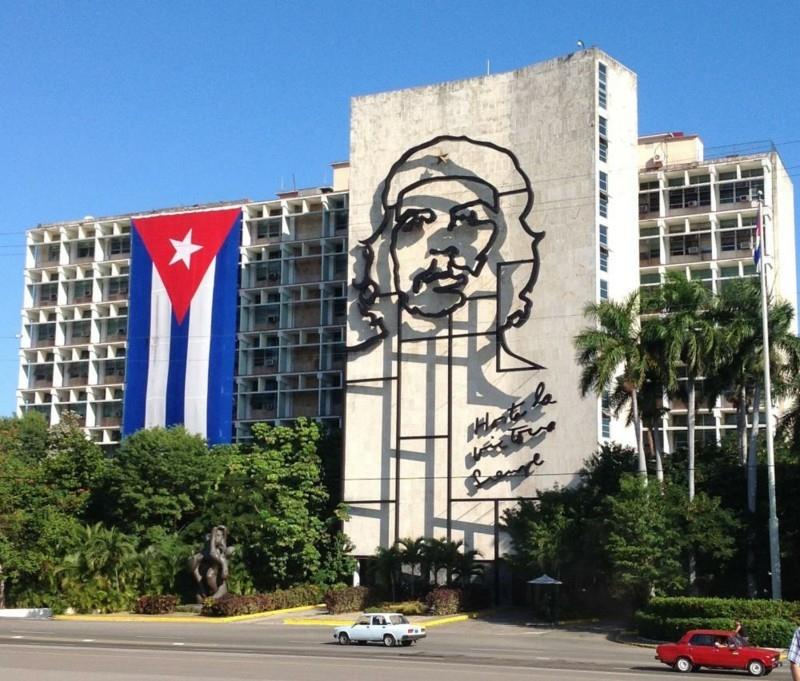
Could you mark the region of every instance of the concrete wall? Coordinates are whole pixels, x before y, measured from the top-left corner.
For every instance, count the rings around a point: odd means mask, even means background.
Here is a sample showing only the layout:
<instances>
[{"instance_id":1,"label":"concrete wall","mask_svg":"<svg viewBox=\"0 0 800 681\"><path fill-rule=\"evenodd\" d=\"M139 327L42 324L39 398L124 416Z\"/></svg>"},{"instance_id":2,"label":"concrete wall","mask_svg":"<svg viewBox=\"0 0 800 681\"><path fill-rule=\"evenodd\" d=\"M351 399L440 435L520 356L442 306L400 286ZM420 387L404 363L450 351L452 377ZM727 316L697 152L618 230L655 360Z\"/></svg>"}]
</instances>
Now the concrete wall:
<instances>
[{"instance_id":1,"label":"concrete wall","mask_svg":"<svg viewBox=\"0 0 800 681\"><path fill-rule=\"evenodd\" d=\"M636 284L636 77L598 51L588 50L509 73L357 98L352 103L349 249L351 278L362 285L350 289L347 342L355 350L348 355L345 433L344 496L353 516L345 528L363 556L401 536L450 536L490 559L509 550L507 539L496 528L502 512L519 498L535 498L541 490L571 484L584 461L597 447L600 414L596 397L580 398L573 338L585 325L583 306L598 297L597 60L609 64L610 207L609 230L613 235L614 270L608 274L612 295L624 295ZM473 225L446 221L465 210L474 210ZM421 283L424 272L433 273L433 283ZM450 278L437 278L450 262ZM535 279L530 295L524 290Z\"/></svg>"}]
</instances>

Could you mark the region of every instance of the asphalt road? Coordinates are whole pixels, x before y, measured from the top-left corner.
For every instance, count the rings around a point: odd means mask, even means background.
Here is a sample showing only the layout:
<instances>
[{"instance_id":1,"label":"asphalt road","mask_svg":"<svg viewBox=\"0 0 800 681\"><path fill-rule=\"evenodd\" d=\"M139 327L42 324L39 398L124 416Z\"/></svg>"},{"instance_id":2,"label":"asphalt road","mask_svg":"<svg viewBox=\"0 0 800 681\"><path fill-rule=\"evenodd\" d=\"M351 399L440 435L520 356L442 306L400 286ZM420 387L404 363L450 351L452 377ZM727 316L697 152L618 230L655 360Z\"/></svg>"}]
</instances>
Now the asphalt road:
<instances>
[{"instance_id":1,"label":"asphalt road","mask_svg":"<svg viewBox=\"0 0 800 681\"><path fill-rule=\"evenodd\" d=\"M329 628L284 626L278 618L235 624L179 624L36 621L0 621L0 679L11 681L131 681L140 679L233 681L255 679L267 681L405 681L430 678L439 681L471 681L479 679L535 680L566 679L618 679L622 681L653 680L673 672L653 659L653 650L611 642L605 629L591 626L562 629L530 627L517 620L471 621L430 629L428 639L408 648L384 648L380 646L337 646ZM703 672L696 676L703 679L744 679L741 673ZM776 671L776 679L787 673Z\"/></svg>"}]
</instances>

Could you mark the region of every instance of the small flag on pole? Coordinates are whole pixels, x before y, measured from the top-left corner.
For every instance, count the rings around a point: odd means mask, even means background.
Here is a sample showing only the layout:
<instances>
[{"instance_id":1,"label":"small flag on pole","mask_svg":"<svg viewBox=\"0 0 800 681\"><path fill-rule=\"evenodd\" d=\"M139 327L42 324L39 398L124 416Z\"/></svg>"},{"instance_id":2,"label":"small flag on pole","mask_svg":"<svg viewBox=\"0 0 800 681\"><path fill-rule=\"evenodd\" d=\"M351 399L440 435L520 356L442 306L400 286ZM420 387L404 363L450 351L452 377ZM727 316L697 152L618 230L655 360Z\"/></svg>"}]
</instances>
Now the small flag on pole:
<instances>
[{"instance_id":1,"label":"small flag on pole","mask_svg":"<svg viewBox=\"0 0 800 681\"><path fill-rule=\"evenodd\" d=\"M760 271L762 252L762 218L761 207L759 203L759 207L756 220L755 235L753 254L753 259L755 266L756 264L757 271Z\"/></svg>"}]
</instances>

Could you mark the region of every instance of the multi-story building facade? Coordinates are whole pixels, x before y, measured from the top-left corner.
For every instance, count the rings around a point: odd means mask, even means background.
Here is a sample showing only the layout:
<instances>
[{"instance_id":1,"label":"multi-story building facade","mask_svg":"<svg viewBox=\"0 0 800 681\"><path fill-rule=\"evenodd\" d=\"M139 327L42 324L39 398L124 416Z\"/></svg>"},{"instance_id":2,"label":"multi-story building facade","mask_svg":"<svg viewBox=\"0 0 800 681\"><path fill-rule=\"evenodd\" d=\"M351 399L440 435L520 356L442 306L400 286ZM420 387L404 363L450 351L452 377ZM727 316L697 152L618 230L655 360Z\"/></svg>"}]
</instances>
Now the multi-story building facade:
<instances>
[{"instance_id":1,"label":"multi-story building facade","mask_svg":"<svg viewBox=\"0 0 800 681\"><path fill-rule=\"evenodd\" d=\"M588 50L515 72L356 100L352 135L355 187L351 187L348 163L334 164L333 187L283 192L270 201L240 201L198 207L240 206L243 212L240 271L233 439L247 440L253 422L283 423L301 415L341 424L344 418L344 374L349 285L354 277L347 253L377 227L367 207L375 205L375 184L384 178L407 142L408 147L445 132L500 144L507 158L518 158L535 196L528 220L532 229L547 232L539 248L542 270L535 290L529 337L519 336L523 346L554 318L564 321L550 335L552 347L532 349L549 354L543 364L553 367L572 359L571 336L584 322L580 309L586 301L621 297L638 285L643 292L661 282L666 271L677 268L717 292L732 278L755 275L751 252L759 191L763 199L769 275L774 292L796 304L793 196L792 183L774 149L749 154L705 155L700 138L674 133L637 138L635 74L597 50ZM36 410L55 423L67 409L78 414L93 439L109 447L119 443L125 381L132 215L41 225L28 232L20 352L18 411ZM599 401L591 403L587 441L574 447L583 457L597 440L630 440L630 431ZM724 400L698 414L700 436L716 440L736 425L732 406ZM682 444L685 405L674 400L664 422L671 449ZM579 401L572 373L556 371L548 382L563 404ZM378 120L358 113L369 105L408 133L400 143L392 131L372 131ZM357 219L349 221L351 193L356 204ZM405 117L414 99L414 128ZM635 252L637 207L639 257ZM550 278L556 261L560 279Z\"/></svg>"},{"instance_id":2,"label":"multi-story building facade","mask_svg":"<svg viewBox=\"0 0 800 681\"><path fill-rule=\"evenodd\" d=\"M791 302L797 311L794 203L792 183L777 152L772 147L743 155L720 149L706 156L701 139L695 135L668 133L639 138L639 264L641 294L646 299L648 290L659 285L667 271L679 271L690 279L699 281L711 291L718 293L733 279L758 276L753 258L756 223L760 205L763 212L763 229L769 290L778 297ZM718 441L728 432L736 428L735 407L725 398L712 405L703 405L697 415L698 436L701 441ZM686 443L686 403L674 398L664 419L667 448L674 449Z\"/></svg>"},{"instance_id":3,"label":"multi-story building facade","mask_svg":"<svg viewBox=\"0 0 800 681\"><path fill-rule=\"evenodd\" d=\"M240 258L239 318L234 413L234 436L239 441L248 439L253 421L280 423L302 415L339 425L342 414L343 329L346 299L346 253L348 216L347 163L334 164L334 187L282 192L275 200L259 202L241 201L224 205L243 208L243 222ZM125 374L132 214L38 226L28 232L21 337L18 411L37 410L54 424L67 409L77 414L94 440L104 445L115 445L120 440ZM178 212L178 208L150 214ZM195 206L194 210L223 205Z\"/></svg>"}]
</instances>

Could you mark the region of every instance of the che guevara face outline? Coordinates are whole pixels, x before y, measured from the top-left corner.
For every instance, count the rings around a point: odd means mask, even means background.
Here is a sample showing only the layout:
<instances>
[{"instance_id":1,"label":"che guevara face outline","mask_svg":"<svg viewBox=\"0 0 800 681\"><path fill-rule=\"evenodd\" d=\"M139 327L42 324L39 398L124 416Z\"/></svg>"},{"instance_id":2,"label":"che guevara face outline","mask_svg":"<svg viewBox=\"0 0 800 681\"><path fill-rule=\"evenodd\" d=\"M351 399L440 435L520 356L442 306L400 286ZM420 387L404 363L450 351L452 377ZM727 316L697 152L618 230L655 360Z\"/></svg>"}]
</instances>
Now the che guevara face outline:
<instances>
[{"instance_id":1,"label":"che guevara face outline","mask_svg":"<svg viewBox=\"0 0 800 681\"><path fill-rule=\"evenodd\" d=\"M423 179L408 186L399 193L393 212L389 251L391 259L394 289L403 308L412 315L429 318L443 317L464 305L482 273L503 226L503 217L499 209L499 198L494 187L480 178L453 178L445 176Z\"/></svg>"}]
</instances>

